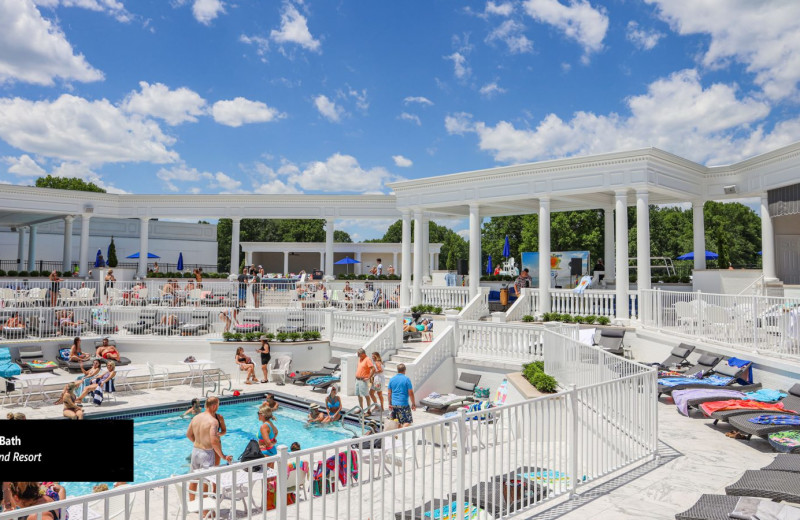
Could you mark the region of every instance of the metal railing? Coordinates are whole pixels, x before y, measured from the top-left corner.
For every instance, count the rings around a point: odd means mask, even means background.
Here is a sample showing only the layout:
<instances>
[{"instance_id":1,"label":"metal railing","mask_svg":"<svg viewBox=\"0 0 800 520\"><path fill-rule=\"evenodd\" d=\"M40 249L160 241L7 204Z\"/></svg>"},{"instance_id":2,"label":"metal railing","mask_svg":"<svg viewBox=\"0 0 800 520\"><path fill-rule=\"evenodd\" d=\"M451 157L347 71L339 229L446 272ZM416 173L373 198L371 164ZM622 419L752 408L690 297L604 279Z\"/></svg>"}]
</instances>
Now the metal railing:
<instances>
[{"instance_id":1,"label":"metal railing","mask_svg":"<svg viewBox=\"0 0 800 520\"><path fill-rule=\"evenodd\" d=\"M544 330L545 370L562 375L561 383L576 381L568 390L530 400L473 412L462 410L456 416L290 453L282 445L275 456L150 482L119 487L106 492L79 497L0 514L0 520L11 520L23 515L39 515L56 507L73 511L80 517L163 520L176 516L186 518L189 508L220 519L222 513L245 519L278 519L354 518L389 519L420 509L416 516L442 517L434 511L453 502L484 510L498 518L508 518L564 496L570 496L604 476L655 455L657 448L657 422L656 375L652 369L615 357L625 368L607 361L602 351ZM437 340L446 351L452 329L445 329ZM189 487L197 482L208 484L207 490L194 494ZM582 367L578 372L565 371L564 364L576 362Z\"/></svg>"},{"instance_id":2,"label":"metal railing","mask_svg":"<svg viewBox=\"0 0 800 520\"><path fill-rule=\"evenodd\" d=\"M751 295L728 295L697 292L692 293L656 290L642 290L642 312L641 321L644 326L741 349L777 356L800 357L800 299Z\"/></svg>"}]
</instances>

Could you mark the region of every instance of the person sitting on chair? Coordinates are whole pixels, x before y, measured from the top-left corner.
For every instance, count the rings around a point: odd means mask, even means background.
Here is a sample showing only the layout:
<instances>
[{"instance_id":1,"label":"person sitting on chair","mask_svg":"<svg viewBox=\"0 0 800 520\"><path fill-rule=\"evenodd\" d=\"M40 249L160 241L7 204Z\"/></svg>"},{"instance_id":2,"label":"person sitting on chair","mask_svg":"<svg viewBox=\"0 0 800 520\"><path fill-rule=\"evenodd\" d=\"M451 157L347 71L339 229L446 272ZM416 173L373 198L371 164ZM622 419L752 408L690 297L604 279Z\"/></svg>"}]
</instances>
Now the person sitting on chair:
<instances>
[{"instance_id":1,"label":"person sitting on chair","mask_svg":"<svg viewBox=\"0 0 800 520\"><path fill-rule=\"evenodd\" d=\"M81 339L78 337L76 337L72 346L71 347L69 357L69 361L79 362L86 361L90 359L90 355L82 352L81 347Z\"/></svg>"},{"instance_id":2,"label":"person sitting on chair","mask_svg":"<svg viewBox=\"0 0 800 520\"><path fill-rule=\"evenodd\" d=\"M244 347L238 347L235 353L235 361L239 366L241 371L247 371L247 378L244 384L249 384L258 383L258 379L254 376L254 370L255 366L251 358L244 353Z\"/></svg>"},{"instance_id":3,"label":"person sitting on chair","mask_svg":"<svg viewBox=\"0 0 800 520\"><path fill-rule=\"evenodd\" d=\"M175 314L169 314L161 317L160 323L163 325L167 325L174 326L178 325L178 316Z\"/></svg>"},{"instance_id":4,"label":"person sitting on chair","mask_svg":"<svg viewBox=\"0 0 800 520\"><path fill-rule=\"evenodd\" d=\"M4 326L11 328L21 328L25 326L23 321L20 319L18 311L7 320Z\"/></svg>"},{"instance_id":5,"label":"person sitting on chair","mask_svg":"<svg viewBox=\"0 0 800 520\"><path fill-rule=\"evenodd\" d=\"M120 355L115 345L109 345L109 340L107 337L103 339L101 345L97 347L95 355L104 359L111 360L118 362L120 361Z\"/></svg>"},{"instance_id":6,"label":"person sitting on chair","mask_svg":"<svg viewBox=\"0 0 800 520\"><path fill-rule=\"evenodd\" d=\"M91 392L100 387L100 388L108 382L112 380L116 375L115 369L116 365L113 361L109 361L106 365L106 372L98 378L91 380L91 384L86 386L81 394L78 398L78 402L80 402Z\"/></svg>"}]
</instances>

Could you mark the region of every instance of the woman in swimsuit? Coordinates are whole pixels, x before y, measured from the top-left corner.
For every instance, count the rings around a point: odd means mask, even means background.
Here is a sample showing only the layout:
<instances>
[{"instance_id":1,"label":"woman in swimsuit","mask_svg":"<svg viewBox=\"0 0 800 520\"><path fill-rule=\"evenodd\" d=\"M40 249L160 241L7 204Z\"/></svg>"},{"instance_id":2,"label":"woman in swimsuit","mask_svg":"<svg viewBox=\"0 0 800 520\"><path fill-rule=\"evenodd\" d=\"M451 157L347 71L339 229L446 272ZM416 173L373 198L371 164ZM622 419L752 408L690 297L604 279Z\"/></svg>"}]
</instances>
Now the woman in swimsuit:
<instances>
[{"instance_id":1,"label":"woman in swimsuit","mask_svg":"<svg viewBox=\"0 0 800 520\"><path fill-rule=\"evenodd\" d=\"M81 383L80 385L79 392L82 392L83 390L91 381L94 378L100 373L101 367L101 362L97 358L93 362L91 367L86 371L81 363L80 368L84 375L80 379Z\"/></svg>"},{"instance_id":2,"label":"woman in swimsuit","mask_svg":"<svg viewBox=\"0 0 800 520\"><path fill-rule=\"evenodd\" d=\"M269 343L267 339L261 338L261 348L255 352L260 353L263 376L261 383L268 383L268 365L271 359L270 348Z\"/></svg>"},{"instance_id":3,"label":"woman in swimsuit","mask_svg":"<svg viewBox=\"0 0 800 520\"><path fill-rule=\"evenodd\" d=\"M224 332L229 332L230 328L232 324L238 324L238 310L235 308L230 308L225 311L220 312L220 317L225 323L225 327Z\"/></svg>"},{"instance_id":4,"label":"woman in swimsuit","mask_svg":"<svg viewBox=\"0 0 800 520\"><path fill-rule=\"evenodd\" d=\"M340 398L339 399L337 389L335 385L331 385L328 389L328 396L326 399L327 417L322 421L328 423L338 421L341 417L342 404Z\"/></svg>"},{"instance_id":5,"label":"woman in swimsuit","mask_svg":"<svg viewBox=\"0 0 800 520\"><path fill-rule=\"evenodd\" d=\"M279 403L277 402L272 394L265 394L265 399L263 403L262 402L262 406L268 406L271 410L276 411L279 407Z\"/></svg>"},{"instance_id":6,"label":"woman in swimsuit","mask_svg":"<svg viewBox=\"0 0 800 520\"><path fill-rule=\"evenodd\" d=\"M31 507L37 505L54 503L53 498L46 496L45 492L39 482L10 482L10 490L12 501L17 507L22 508ZM22 517L28 520L60 520L61 516L61 510L54 507L54 509L39 513L35 513Z\"/></svg>"},{"instance_id":7,"label":"woman in swimsuit","mask_svg":"<svg viewBox=\"0 0 800 520\"><path fill-rule=\"evenodd\" d=\"M239 366L241 371L247 371L247 378L244 384L249 384L258 383L258 381L254 374L254 364L251 359L251 358L245 355L243 347L238 347L235 354L235 361Z\"/></svg>"},{"instance_id":8,"label":"woman in swimsuit","mask_svg":"<svg viewBox=\"0 0 800 520\"><path fill-rule=\"evenodd\" d=\"M75 420L83 420L83 411L82 407L77 400L75 396L75 392L78 387L78 381L73 381L68 384L60 399L63 403L64 406L63 411L63 416Z\"/></svg>"},{"instance_id":9,"label":"woman in swimsuit","mask_svg":"<svg viewBox=\"0 0 800 520\"><path fill-rule=\"evenodd\" d=\"M182 414L181 418L185 418L188 415L194 416L202 412L202 409L198 398L193 398L191 402L191 407Z\"/></svg>"},{"instance_id":10,"label":"woman in swimsuit","mask_svg":"<svg viewBox=\"0 0 800 520\"><path fill-rule=\"evenodd\" d=\"M69 361L79 362L86 361L90 358L89 354L83 353L81 349L81 339L78 337L76 337L70 351L69 357Z\"/></svg>"},{"instance_id":11,"label":"woman in swimsuit","mask_svg":"<svg viewBox=\"0 0 800 520\"><path fill-rule=\"evenodd\" d=\"M79 403L81 401L91 392L102 386L113 379L116 375L115 368L116 364L112 361L109 361L106 365L107 372L101 376L92 380L89 385L86 386L78 399Z\"/></svg>"},{"instance_id":12,"label":"woman in swimsuit","mask_svg":"<svg viewBox=\"0 0 800 520\"><path fill-rule=\"evenodd\" d=\"M58 296L59 288L59 283L63 280L59 278L56 270L52 270L49 276L49 279L51 283L50 293L51 299L51 306L56 306Z\"/></svg>"},{"instance_id":13,"label":"woman in swimsuit","mask_svg":"<svg viewBox=\"0 0 800 520\"><path fill-rule=\"evenodd\" d=\"M277 439L278 431L272 422L273 418L273 413L268 407L262 406L258 411L258 417L262 424L259 429L257 438L261 452L266 458L277 454ZM269 463L268 466L273 467Z\"/></svg>"},{"instance_id":14,"label":"woman in swimsuit","mask_svg":"<svg viewBox=\"0 0 800 520\"><path fill-rule=\"evenodd\" d=\"M384 411L384 405L383 390L385 383L384 369L381 356L378 352L373 352L372 357L375 368L375 372L370 390L370 395L374 403L380 402L380 408L382 414Z\"/></svg>"}]
</instances>

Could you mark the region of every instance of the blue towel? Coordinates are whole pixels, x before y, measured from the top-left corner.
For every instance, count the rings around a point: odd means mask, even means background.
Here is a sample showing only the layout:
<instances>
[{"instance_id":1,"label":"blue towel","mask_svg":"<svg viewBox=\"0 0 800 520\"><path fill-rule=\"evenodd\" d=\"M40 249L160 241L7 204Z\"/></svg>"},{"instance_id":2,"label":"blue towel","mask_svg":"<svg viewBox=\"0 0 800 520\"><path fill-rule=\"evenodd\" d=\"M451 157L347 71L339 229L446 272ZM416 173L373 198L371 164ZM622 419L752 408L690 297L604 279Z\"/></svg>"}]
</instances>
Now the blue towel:
<instances>
[{"instance_id":1,"label":"blue towel","mask_svg":"<svg viewBox=\"0 0 800 520\"><path fill-rule=\"evenodd\" d=\"M759 416L748 419L749 422L757 424L768 425L779 425L800 426L800 416L780 415L761 415Z\"/></svg>"},{"instance_id":2,"label":"blue towel","mask_svg":"<svg viewBox=\"0 0 800 520\"><path fill-rule=\"evenodd\" d=\"M658 384L663 386L670 387L691 384L700 384L712 386L726 386L734 379L731 377L723 376L714 374L701 379L690 377L680 377L662 378L658 380Z\"/></svg>"},{"instance_id":3,"label":"blue towel","mask_svg":"<svg viewBox=\"0 0 800 520\"><path fill-rule=\"evenodd\" d=\"M745 395L747 399L761 402L770 403L776 402L785 397L787 394L783 392L777 390L769 389L759 389L761 390L750 392L746 392Z\"/></svg>"},{"instance_id":4,"label":"blue towel","mask_svg":"<svg viewBox=\"0 0 800 520\"><path fill-rule=\"evenodd\" d=\"M306 384L311 386L315 386L334 381L339 381L341 377L335 376L321 376L315 377L309 379Z\"/></svg>"},{"instance_id":5,"label":"blue towel","mask_svg":"<svg viewBox=\"0 0 800 520\"><path fill-rule=\"evenodd\" d=\"M738 367L740 368L748 365L753 365L751 361L741 359L734 357L727 360L729 365L733 367ZM746 379L740 379L739 382L743 384L753 384L752 366L748 368Z\"/></svg>"}]
</instances>

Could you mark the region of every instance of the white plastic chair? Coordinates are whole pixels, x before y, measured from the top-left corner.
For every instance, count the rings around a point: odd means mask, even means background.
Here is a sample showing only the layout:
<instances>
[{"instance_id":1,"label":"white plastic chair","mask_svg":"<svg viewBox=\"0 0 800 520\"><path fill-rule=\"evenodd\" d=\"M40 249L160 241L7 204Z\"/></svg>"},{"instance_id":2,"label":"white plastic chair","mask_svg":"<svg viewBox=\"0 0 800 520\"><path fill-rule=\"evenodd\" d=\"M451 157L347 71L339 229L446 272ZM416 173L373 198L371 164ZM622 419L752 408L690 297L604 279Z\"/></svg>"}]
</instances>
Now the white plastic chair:
<instances>
[{"instance_id":1,"label":"white plastic chair","mask_svg":"<svg viewBox=\"0 0 800 520\"><path fill-rule=\"evenodd\" d=\"M148 361L147 366L149 372L150 378L148 384L148 389L152 388L154 382L161 380L162 381L165 389L169 378L169 374L167 370L161 367L155 367L152 363Z\"/></svg>"},{"instance_id":2,"label":"white plastic chair","mask_svg":"<svg viewBox=\"0 0 800 520\"><path fill-rule=\"evenodd\" d=\"M303 498L307 500L307 493L306 482L308 479L309 474L307 470L302 469L298 467L290 472L287 481L287 493L296 493L299 502L299 491L302 490L303 494ZM302 466L302 461L300 465Z\"/></svg>"},{"instance_id":3,"label":"white plastic chair","mask_svg":"<svg viewBox=\"0 0 800 520\"><path fill-rule=\"evenodd\" d=\"M183 513L183 518L190 514L197 514L201 518L207 518L214 517L217 508L218 498L216 493L202 489L203 484L198 481L191 481L187 483L187 493L184 497L182 486L179 484L173 484L172 486L176 494L177 500L173 501L177 503L178 509L175 516L176 520ZM188 485L194 484L198 486L197 491L188 490ZM200 509L200 495L202 495L203 509L207 513L203 515Z\"/></svg>"},{"instance_id":4,"label":"white plastic chair","mask_svg":"<svg viewBox=\"0 0 800 520\"><path fill-rule=\"evenodd\" d=\"M269 381L275 381L278 375L281 377L281 383L285 385L285 379L291 365L292 359L287 356L280 356L272 360L268 368Z\"/></svg>"}]
</instances>

